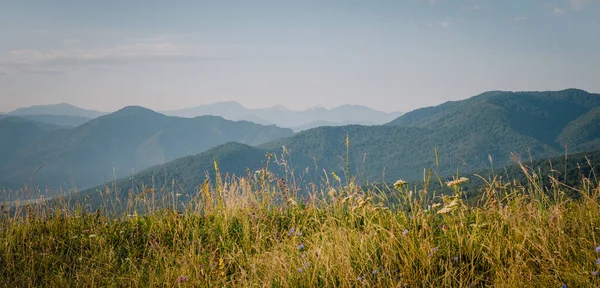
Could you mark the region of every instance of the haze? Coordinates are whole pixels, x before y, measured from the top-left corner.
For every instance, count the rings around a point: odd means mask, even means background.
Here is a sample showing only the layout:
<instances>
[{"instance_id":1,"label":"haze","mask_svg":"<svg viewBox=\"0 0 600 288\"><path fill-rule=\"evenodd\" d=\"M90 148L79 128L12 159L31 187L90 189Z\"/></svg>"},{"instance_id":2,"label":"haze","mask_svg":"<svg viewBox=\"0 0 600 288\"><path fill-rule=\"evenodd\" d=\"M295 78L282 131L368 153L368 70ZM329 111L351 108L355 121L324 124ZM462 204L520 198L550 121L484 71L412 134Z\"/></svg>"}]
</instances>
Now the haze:
<instances>
[{"instance_id":1,"label":"haze","mask_svg":"<svg viewBox=\"0 0 600 288\"><path fill-rule=\"evenodd\" d=\"M351 1L79 1L55 0L51 1L0 1L0 111L6 112L22 106L65 102L88 109L113 111L127 105L139 105L159 111L184 108L220 101L237 101L249 108L283 105L294 110L319 105L330 107L346 104L360 104L384 111L403 111L465 98L490 90L558 90L574 87L592 92L600 92L600 36L600 0L525 1L445 1L441 0Z\"/></svg>"}]
</instances>

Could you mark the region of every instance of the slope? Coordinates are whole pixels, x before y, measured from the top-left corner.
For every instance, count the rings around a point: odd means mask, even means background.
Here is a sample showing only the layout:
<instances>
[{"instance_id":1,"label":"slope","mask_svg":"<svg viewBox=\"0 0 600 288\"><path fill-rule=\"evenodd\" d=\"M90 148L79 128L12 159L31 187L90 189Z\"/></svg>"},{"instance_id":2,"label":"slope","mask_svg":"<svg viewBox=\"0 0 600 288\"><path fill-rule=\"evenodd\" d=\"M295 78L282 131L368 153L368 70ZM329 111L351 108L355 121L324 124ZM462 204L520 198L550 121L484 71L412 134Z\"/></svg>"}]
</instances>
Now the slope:
<instances>
[{"instance_id":1,"label":"slope","mask_svg":"<svg viewBox=\"0 0 600 288\"><path fill-rule=\"evenodd\" d=\"M22 147L34 142L38 140L47 134L54 130L60 129L62 127L29 120L18 117L9 116L0 119L0 166L14 159L16 151Z\"/></svg>"},{"instance_id":2,"label":"slope","mask_svg":"<svg viewBox=\"0 0 600 288\"><path fill-rule=\"evenodd\" d=\"M80 116L58 115L44 115L21 115L17 117L25 119L60 126L69 127L73 127L78 126L92 119L87 117Z\"/></svg>"},{"instance_id":3,"label":"slope","mask_svg":"<svg viewBox=\"0 0 600 288\"><path fill-rule=\"evenodd\" d=\"M557 139L560 144L567 147L582 147L582 149L595 149L600 147L600 107L596 107L590 111L567 125L560 134Z\"/></svg>"}]
</instances>

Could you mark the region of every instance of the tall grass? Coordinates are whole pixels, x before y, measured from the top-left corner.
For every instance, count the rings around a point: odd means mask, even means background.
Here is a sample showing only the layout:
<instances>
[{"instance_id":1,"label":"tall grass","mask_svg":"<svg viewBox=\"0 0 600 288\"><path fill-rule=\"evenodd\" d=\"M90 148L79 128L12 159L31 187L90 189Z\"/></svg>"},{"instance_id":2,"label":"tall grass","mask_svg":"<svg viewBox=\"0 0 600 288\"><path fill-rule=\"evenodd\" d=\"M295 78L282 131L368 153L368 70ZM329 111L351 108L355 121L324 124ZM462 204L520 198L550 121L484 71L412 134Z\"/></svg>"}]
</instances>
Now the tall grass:
<instances>
[{"instance_id":1,"label":"tall grass","mask_svg":"<svg viewBox=\"0 0 600 288\"><path fill-rule=\"evenodd\" d=\"M6 287L159 286L203 287L207 286L334 287L368 286L381 287L562 287L600 287L600 276L595 275L600 268L600 188L596 180L584 177L578 187L568 187L557 181L550 187L541 186L540 175L533 175L531 169L521 166L530 179L524 184L487 179L480 202L475 205L467 205L460 187L465 178L444 184L444 191L428 192L428 186L412 187L400 180L393 187L366 189L336 177L324 185L314 185L304 198L296 193L295 184L286 182L266 169L241 177L218 174L215 183L205 182L193 196L182 200L174 190L158 195L150 188L123 206L118 215L111 214L112 204L94 212L85 210L85 204L70 206L67 201L45 201L35 204L20 205L9 211L5 206L0 214L0 284ZM576 200L563 196L571 189L582 195ZM168 205L156 205L156 198L170 196Z\"/></svg>"}]
</instances>

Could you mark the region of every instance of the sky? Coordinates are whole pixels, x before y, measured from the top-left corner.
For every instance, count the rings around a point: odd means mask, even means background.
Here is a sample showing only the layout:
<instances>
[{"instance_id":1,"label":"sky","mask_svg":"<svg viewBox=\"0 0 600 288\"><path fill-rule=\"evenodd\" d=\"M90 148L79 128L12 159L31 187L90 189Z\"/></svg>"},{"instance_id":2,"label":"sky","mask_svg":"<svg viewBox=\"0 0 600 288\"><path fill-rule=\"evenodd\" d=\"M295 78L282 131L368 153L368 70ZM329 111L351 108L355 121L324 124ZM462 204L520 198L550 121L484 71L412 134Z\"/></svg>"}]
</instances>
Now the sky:
<instances>
[{"instance_id":1,"label":"sky","mask_svg":"<svg viewBox=\"0 0 600 288\"><path fill-rule=\"evenodd\" d=\"M579 89L600 94L600 0L464 0L437 0L259 1L204 1L112 0L94 1L68 0L18 1L0 0L0 111L7 112L19 107L66 102L84 108L110 112L129 105L138 105L159 111L185 108L222 101L236 101L249 108L269 107L279 105L294 109L303 109L319 105L331 108L344 104L359 104L385 111L407 111L448 101L464 99L491 90L517 91Z\"/></svg>"}]
</instances>

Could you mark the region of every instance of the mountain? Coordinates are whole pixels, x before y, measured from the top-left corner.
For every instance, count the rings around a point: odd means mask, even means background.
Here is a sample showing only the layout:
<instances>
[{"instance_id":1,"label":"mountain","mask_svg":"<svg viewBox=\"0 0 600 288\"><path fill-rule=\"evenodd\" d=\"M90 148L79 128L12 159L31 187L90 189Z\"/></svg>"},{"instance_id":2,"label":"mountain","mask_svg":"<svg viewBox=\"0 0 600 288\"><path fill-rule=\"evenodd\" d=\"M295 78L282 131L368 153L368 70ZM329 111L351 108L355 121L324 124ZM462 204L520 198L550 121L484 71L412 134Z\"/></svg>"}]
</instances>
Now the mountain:
<instances>
[{"instance_id":1,"label":"mountain","mask_svg":"<svg viewBox=\"0 0 600 288\"><path fill-rule=\"evenodd\" d=\"M93 118L89 118L80 116L56 115L19 115L18 117L25 119L53 125L68 127L73 127L78 126L92 119ZM6 115L0 115L0 118L7 117Z\"/></svg>"},{"instance_id":2,"label":"mountain","mask_svg":"<svg viewBox=\"0 0 600 288\"><path fill-rule=\"evenodd\" d=\"M65 103L59 103L61 104L41 105L37 105L26 107L19 108L6 114L15 116L30 115L54 115L71 116L75 116L89 118L95 118L106 114L108 113L92 110L88 110L84 109Z\"/></svg>"},{"instance_id":3,"label":"mountain","mask_svg":"<svg viewBox=\"0 0 600 288\"><path fill-rule=\"evenodd\" d=\"M236 102L232 101L225 101L196 107L177 110L167 111L162 111L161 113L171 116L184 117L190 118L207 115L220 116L226 119L233 120L237 120L239 116L250 114L248 109Z\"/></svg>"},{"instance_id":4,"label":"mountain","mask_svg":"<svg viewBox=\"0 0 600 288\"><path fill-rule=\"evenodd\" d=\"M38 140L52 131L62 128L61 127L21 118L13 116L8 116L0 119L0 163L6 163L14 159L17 150Z\"/></svg>"},{"instance_id":5,"label":"mountain","mask_svg":"<svg viewBox=\"0 0 600 288\"><path fill-rule=\"evenodd\" d=\"M188 155L196 154L218 145L232 141L254 145L293 134L292 130L271 126L266 126L244 121L234 122L215 116L204 116L193 118L170 117L141 107L129 106L113 113L96 118L74 128L58 130L15 152L19 159L10 162L0 168L0 186L5 183L25 183L38 168L43 167L36 174L35 183L55 189L60 186L69 187L72 178L80 189L128 175L135 171ZM5 188L16 189L21 187L9 187Z\"/></svg>"},{"instance_id":6,"label":"mountain","mask_svg":"<svg viewBox=\"0 0 600 288\"><path fill-rule=\"evenodd\" d=\"M229 171L223 168L222 172L238 172L245 168L256 169L266 160L264 154L269 151L280 157L284 151L290 152L285 157L290 168L305 181L319 181L332 170L344 180L346 164L346 149L345 136L349 137L349 166L351 174L357 176L360 183L373 182L377 183L392 182L399 178L406 180L422 180L424 168L432 168L440 175L464 174L491 167L500 167L513 163L510 158L512 153L525 159L540 159L564 154L565 139L569 139L569 152L582 152L588 150L599 150L595 128L597 111L600 106L600 95L576 89L569 89L560 91L532 92L511 92L497 91L487 92L464 100L447 102L437 106L419 109L405 114L385 125L368 126L352 125L337 127L319 127L253 147L227 145L230 155L219 155L221 167L236 167ZM221 151L221 146L198 156L197 161L188 162L190 166L180 171L174 170L168 172L168 181L174 178L184 184L185 191L195 191L204 178L201 172L190 176L183 172L189 170L200 171L212 167L213 151ZM157 179L165 176L155 168L140 173L135 179L148 179L149 175L155 172ZM167 167L179 167L178 160L174 160ZM578 143L576 137L583 137L584 142ZM277 170L277 165L272 164L272 169ZM577 131L589 131L584 135ZM204 159L209 162L203 163L199 160Z\"/></svg>"},{"instance_id":7,"label":"mountain","mask_svg":"<svg viewBox=\"0 0 600 288\"><path fill-rule=\"evenodd\" d=\"M330 109L319 106L299 111L289 109L279 105L268 108L250 109L246 108L239 103L231 102L220 102L187 109L168 111L162 112L167 115L183 117L191 117L203 115L214 115L233 120L245 120L267 125L274 124L281 127L292 128L298 131L316 127L320 123L326 123L331 126L338 126L350 123L355 124L371 125L384 124L403 114L399 112L389 113L375 110L365 106L357 105L344 105Z\"/></svg>"}]
</instances>

